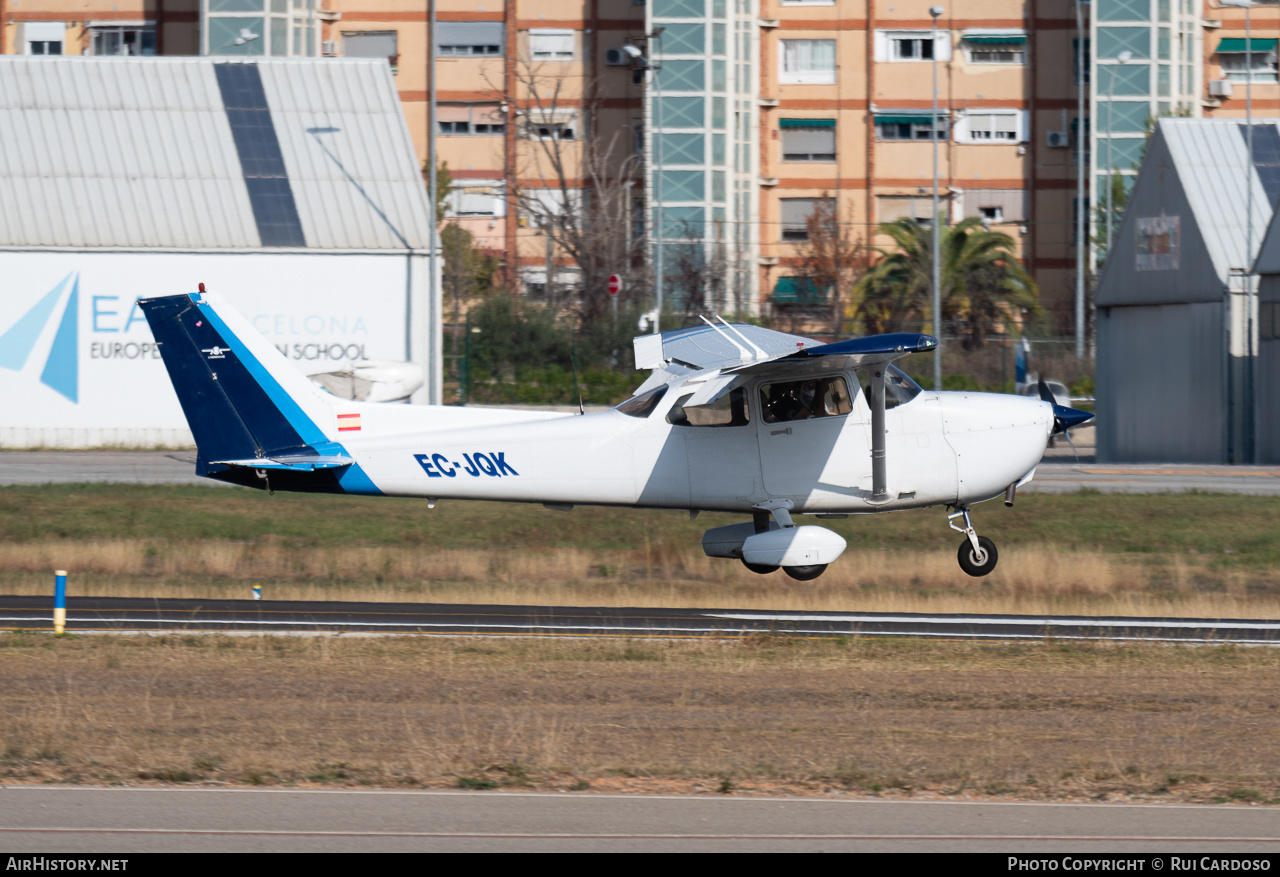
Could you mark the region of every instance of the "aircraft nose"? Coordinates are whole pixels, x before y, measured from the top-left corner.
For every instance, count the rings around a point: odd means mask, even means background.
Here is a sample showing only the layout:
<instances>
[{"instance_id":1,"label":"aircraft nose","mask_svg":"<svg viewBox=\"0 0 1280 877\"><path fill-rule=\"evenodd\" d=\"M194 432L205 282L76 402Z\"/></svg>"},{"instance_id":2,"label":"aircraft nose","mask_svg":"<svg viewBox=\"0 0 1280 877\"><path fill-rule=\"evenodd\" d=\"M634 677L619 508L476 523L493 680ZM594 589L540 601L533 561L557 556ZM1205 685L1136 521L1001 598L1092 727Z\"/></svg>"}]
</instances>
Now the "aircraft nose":
<instances>
[{"instance_id":1,"label":"aircraft nose","mask_svg":"<svg viewBox=\"0 0 1280 877\"><path fill-rule=\"evenodd\" d=\"M1090 412L1053 404L1054 426L1053 434L1059 434L1091 419L1096 415Z\"/></svg>"}]
</instances>

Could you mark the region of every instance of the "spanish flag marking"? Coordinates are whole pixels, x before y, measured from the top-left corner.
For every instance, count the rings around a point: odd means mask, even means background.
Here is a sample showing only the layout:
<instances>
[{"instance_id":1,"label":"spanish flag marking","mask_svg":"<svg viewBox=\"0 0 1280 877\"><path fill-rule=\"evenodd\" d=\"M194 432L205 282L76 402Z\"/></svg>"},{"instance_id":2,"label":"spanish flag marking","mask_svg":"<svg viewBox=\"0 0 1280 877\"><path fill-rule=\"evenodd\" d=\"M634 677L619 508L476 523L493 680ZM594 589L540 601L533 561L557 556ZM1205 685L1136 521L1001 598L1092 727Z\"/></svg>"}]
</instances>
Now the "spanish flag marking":
<instances>
[{"instance_id":1,"label":"spanish flag marking","mask_svg":"<svg viewBox=\"0 0 1280 877\"><path fill-rule=\"evenodd\" d=\"M361 413L346 413L337 415L338 432L361 431Z\"/></svg>"}]
</instances>

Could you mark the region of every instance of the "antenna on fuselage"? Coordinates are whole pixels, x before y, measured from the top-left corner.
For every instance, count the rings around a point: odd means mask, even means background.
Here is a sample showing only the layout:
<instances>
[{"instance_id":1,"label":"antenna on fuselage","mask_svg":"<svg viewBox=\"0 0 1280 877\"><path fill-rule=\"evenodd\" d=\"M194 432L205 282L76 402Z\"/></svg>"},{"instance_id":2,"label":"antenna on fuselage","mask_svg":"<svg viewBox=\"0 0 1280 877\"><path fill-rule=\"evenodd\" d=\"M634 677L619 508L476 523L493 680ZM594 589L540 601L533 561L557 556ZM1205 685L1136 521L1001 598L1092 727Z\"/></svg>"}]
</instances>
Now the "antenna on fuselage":
<instances>
[{"instance_id":1,"label":"antenna on fuselage","mask_svg":"<svg viewBox=\"0 0 1280 877\"><path fill-rule=\"evenodd\" d=\"M576 360L573 343L571 342L570 348L571 364L573 372L574 382L579 404L580 414L585 414L585 410L580 382L576 365Z\"/></svg>"}]
</instances>

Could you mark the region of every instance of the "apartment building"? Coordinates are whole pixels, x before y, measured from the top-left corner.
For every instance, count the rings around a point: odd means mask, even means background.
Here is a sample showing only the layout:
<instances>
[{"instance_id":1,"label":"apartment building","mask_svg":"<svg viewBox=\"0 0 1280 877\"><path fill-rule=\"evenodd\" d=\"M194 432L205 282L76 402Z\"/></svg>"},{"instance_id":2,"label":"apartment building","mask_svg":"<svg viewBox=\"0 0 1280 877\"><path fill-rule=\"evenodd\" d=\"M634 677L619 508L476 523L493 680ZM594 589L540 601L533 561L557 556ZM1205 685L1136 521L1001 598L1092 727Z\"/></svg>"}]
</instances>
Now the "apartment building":
<instances>
[{"instance_id":1,"label":"apartment building","mask_svg":"<svg viewBox=\"0 0 1280 877\"><path fill-rule=\"evenodd\" d=\"M1255 113L1274 114L1280 106L1275 60L1280 3L1256 3L1246 35L1245 10L1206 0L945 0L935 21L929 0L441 0L433 36L422 0L88 0L73 14L58 0L0 0L0 53L386 57L393 67L410 132L424 162L429 140L427 89L434 57L437 97L436 148L453 176L450 216L508 264L512 281L533 292L583 286L576 258L546 232L557 212L604 210L603 185L625 187L626 235L650 264L661 211L666 294L682 295L672 264L705 263L709 309L804 309L818 291L803 281L808 216L826 204L853 244L884 245L877 224L905 217L930 222L935 129L941 203L947 222L974 216L1012 236L1038 283L1056 332L1073 332L1078 247L1087 246L1087 269L1096 264L1099 211L1111 172L1131 180L1146 140L1148 119L1168 114L1243 115L1249 77ZM617 270L649 288L652 268L636 269L634 247ZM1084 205L1078 205L1076 165L1082 160L1088 174ZM1088 212L1086 240L1077 240L1078 208ZM1079 88L1086 89L1085 123L1076 118ZM933 111L932 82L936 72L938 111Z\"/></svg>"}]
</instances>

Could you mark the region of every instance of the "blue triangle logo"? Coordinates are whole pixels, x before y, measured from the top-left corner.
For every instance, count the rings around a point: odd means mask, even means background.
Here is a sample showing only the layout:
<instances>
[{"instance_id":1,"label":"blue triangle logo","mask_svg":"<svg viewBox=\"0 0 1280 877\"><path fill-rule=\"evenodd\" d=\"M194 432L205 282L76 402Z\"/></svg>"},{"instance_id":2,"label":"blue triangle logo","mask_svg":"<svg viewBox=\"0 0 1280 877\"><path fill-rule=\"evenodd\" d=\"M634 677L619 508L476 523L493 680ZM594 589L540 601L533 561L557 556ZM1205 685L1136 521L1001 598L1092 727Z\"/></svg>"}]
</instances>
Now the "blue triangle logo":
<instances>
[{"instance_id":1,"label":"blue triangle logo","mask_svg":"<svg viewBox=\"0 0 1280 877\"><path fill-rule=\"evenodd\" d=\"M72 272L61 281L0 337L0 368L19 371L24 368L39 337L47 325L59 299L70 282L72 287L40 379L45 384L74 403L78 402L78 275Z\"/></svg>"}]
</instances>

